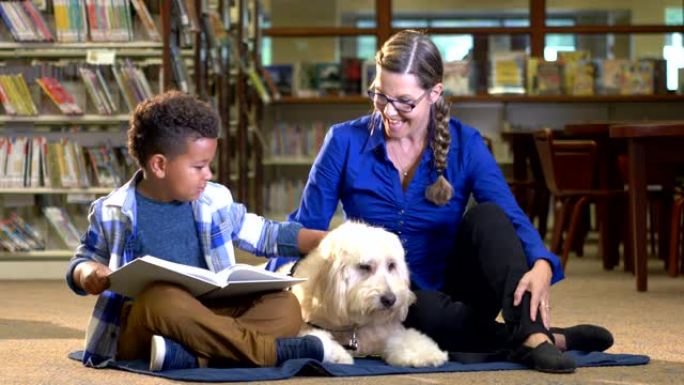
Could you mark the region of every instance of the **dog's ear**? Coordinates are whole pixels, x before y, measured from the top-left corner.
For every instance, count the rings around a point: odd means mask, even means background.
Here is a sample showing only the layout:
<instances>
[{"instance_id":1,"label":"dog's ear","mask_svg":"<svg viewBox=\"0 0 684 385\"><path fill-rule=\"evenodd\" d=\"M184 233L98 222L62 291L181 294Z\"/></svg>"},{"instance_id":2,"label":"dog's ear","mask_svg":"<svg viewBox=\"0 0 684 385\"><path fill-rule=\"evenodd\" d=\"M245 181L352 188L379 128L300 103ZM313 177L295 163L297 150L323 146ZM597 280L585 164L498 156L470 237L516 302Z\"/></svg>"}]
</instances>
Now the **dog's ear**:
<instances>
[{"instance_id":1,"label":"dog's ear","mask_svg":"<svg viewBox=\"0 0 684 385\"><path fill-rule=\"evenodd\" d=\"M347 265L348 260L344 254L344 250L337 250L337 252L330 256L323 267L321 275L326 276L321 285L321 299L326 300L329 304L325 307L330 311L333 318L343 323L347 323L348 318L347 303L348 278Z\"/></svg>"}]
</instances>

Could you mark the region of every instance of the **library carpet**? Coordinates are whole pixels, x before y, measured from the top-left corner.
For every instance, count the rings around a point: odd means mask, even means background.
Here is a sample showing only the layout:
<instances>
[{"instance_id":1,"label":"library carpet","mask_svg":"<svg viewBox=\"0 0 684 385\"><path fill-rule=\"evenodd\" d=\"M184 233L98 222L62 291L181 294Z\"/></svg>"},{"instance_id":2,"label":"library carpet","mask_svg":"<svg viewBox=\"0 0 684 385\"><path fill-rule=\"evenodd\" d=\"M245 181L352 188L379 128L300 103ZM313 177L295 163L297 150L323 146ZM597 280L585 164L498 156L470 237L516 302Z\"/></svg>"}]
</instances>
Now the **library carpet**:
<instances>
[{"instance_id":1,"label":"library carpet","mask_svg":"<svg viewBox=\"0 0 684 385\"><path fill-rule=\"evenodd\" d=\"M161 377L173 380L200 382L241 382L279 380L286 379L296 376L319 376L350 377L418 373L488 371L505 370L518 370L526 368L518 364L507 362L494 362L465 364L452 361L438 367L415 368L390 366L378 359L364 358L366 359L356 359L354 365L328 364L309 359L298 359L286 361L282 366L261 368L203 368L150 372L146 361L123 361L111 363L110 368L118 369L143 374ZM644 355L616 354L594 352L588 353L574 351L565 353L572 356L579 367L616 366L625 366L642 365L649 363L649 357ZM80 360L83 353L79 351L69 355L71 359Z\"/></svg>"}]
</instances>

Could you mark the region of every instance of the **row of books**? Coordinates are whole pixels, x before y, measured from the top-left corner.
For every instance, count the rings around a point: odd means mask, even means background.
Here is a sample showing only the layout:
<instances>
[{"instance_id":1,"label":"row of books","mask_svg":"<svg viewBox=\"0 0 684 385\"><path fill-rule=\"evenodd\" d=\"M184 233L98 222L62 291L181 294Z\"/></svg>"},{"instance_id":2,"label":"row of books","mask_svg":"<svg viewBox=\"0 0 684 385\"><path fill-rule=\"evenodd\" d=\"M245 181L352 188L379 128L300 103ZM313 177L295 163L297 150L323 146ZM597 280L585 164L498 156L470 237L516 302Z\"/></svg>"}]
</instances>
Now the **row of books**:
<instances>
[{"instance_id":1,"label":"row of books","mask_svg":"<svg viewBox=\"0 0 684 385\"><path fill-rule=\"evenodd\" d=\"M314 121L314 122L303 124L298 124L282 122L278 123L270 132L270 153L272 156L297 158L312 158L316 156L323 142L328 127L322 121Z\"/></svg>"},{"instance_id":2,"label":"row of books","mask_svg":"<svg viewBox=\"0 0 684 385\"><path fill-rule=\"evenodd\" d=\"M371 61L366 61L356 58L343 58L340 63L310 63L302 62L290 64L278 64L265 66L263 75L271 93L285 96L308 97L331 95L359 95L366 91L375 77L375 63Z\"/></svg>"},{"instance_id":3,"label":"row of books","mask_svg":"<svg viewBox=\"0 0 684 385\"><path fill-rule=\"evenodd\" d=\"M617 59L592 59L587 51L558 52L558 59L552 62L529 57L523 52L501 52L493 55L491 62L488 93L493 94L564 95L578 96L603 95L645 95L667 93L666 61L662 59L643 59L639 60Z\"/></svg>"},{"instance_id":4,"label":"row of books","mask_svg":"<svg viewBox=\"0 0 684 385\"><path fill-rule=\"evenodd\" d=\"M44 136L27 137L23 136L12 136L10 137L0 137L0 187L9 188L34 187L61 188L114 187L120 186L131 176L135 169L135 165L128 154L126 148L108 145L83 147L74 141L65 139L49 143Z\"/></svg>"},{"instance_id":5,"label":"row of books","mask_svg":"<svg viewBox=\"0 0 684 385\"><path fill-rule=\"evenodd\" d=\"M81 115L87 110L82 104L85 100L85 95L77 97L73 93L78 91L73 83L77 82L82 85L94 110L103 115L107 115L132 111L138 103L150 97L154 94L143 70L127 59L110 66L101 66L73 63L60 66L57 71L53 65L6 67L0 69L0 101L6 114L12 116L34 116L40 113L33 99L31 89L35 87L39 88L51 102L59 113L66 115ZM111 77L118 88L118 92L113 91ZM123 103L118 102L121 97ZM69 87L64 83L69 83Z\"/></svg>"},{"instance_id":6,"label":"row of books","mask_svg":"<svg viewBox=\"0 0 684 385\"><path fill-rule=\"evenodd\" d=\"M600 94L641 95L667 93L666 61L662 59L643 59L639 60L617 59L592 59L587 51L558 52L558 60L551 62L529 57L525 52L519 51L495 52L490 59L487 92L493 94L566 95L580 96ZM305 63L283 64L266 66L264 77L271 94L300 97L313 97L329 95L364 95L376 75L374 61L362 61L358 59L344 59L339 63ZM444 62L443 82L445 95L475 95L478 90L478 65L471 59Z\"/></svg>"},{"instance_id":7,"label":"row of books","mask_svg":"<svg viewBox=\"0 0 684 385\"><path fill-rule=\"evenodd\" d=\"M0 250L8 252L22 252L46 249L47 240L44 232L39 230L37 226L30 225L27 221L16 213L11 213L8 218L0 219ZM74 249L79 245L82 232L78 230L73 221L65 209L61 207L51 206L46 206L41 209L48 223L57 235L63 245L70 249Z\"/></svg>"},{"instance_id":8,"label":"row of books","mask_svg":"<svg viewBox=\"0 0 684 385\"><path fill-rule=\"evenodd\" d=\"M97 42L130 41L134 39L134 29L131 5L138 15L149 39L153 41L161 41L160 34L144 0L53 0L52 5L53 13L49 23L30 0L0 2L0 15L5 25L15 40L19 42L51 42L55 40L51 28L52 23L59 42L75 42L90 41Z\"/></svg>"}]
</instances>

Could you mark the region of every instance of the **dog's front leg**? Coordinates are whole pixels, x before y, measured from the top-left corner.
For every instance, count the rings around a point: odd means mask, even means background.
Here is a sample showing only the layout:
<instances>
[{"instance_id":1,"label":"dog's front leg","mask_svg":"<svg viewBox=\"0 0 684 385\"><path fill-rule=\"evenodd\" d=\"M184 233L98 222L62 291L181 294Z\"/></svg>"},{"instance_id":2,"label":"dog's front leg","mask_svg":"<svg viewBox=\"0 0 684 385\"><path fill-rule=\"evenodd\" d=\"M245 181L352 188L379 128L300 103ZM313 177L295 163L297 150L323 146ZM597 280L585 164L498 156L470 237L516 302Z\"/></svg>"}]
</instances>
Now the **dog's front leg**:
<instances>
[{"instance_id":1,"label":"dog's front leg","mask_svg":"<svg viewBox=\"0 0 684 385\"><path fill-rule=\"evenodd\" d=\"M329 332L319 329L311 328L307 328L300 331L300 336L307 335L312 335L317 337L323 342L324 356L323 361L326 362L344 364L353 364L353 358L338 342L334 340Z\"/></svg>"},{"instance_id":2,"label":"dog's front leg","mask_svg":"<svg viewBox=\"0 0 684 385\"><path fill-rule=\"evenodd\" d=\"M389 364L395 366L418 367L439 366L448 361L448 354L440 349L432 339L412 328L408 329L401 327L386 340L382 358Z\"/></svg>"}]
</instances>

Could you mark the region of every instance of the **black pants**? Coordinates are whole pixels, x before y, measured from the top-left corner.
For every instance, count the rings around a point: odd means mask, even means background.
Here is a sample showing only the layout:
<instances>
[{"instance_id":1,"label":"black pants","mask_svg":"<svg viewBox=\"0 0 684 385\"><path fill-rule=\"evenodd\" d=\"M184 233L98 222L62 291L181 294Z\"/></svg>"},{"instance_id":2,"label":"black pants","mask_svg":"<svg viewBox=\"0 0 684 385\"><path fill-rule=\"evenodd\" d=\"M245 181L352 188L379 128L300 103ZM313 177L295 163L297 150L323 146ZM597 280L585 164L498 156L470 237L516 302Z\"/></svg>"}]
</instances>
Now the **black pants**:
<instances>
[{"instance_id":1,"label":"black pants","mask_svg":"<svg viewBox=\"0 0 684 385\"><path fill-rule=\"evenodd\" d=\"M457 234L454 253L447 262L445 274L445 285L441 291L415 290L417 301L410 309L405 324L423 332L435 340L443 350L462 352L483 352L517 347L532 333L549 333L544 327L539 315L534 323L529 317L530 294L525 295L521 306L513 307L513 295L519 281L529 269L520 241L510 220L498 206L492 203L483 203L475 206L466 212ZM501 311L505 323L496 322L496 318Z\"/></svg>"}]
</instances>

